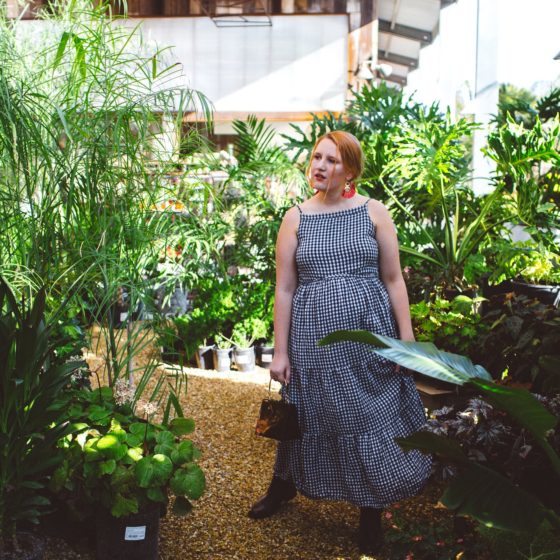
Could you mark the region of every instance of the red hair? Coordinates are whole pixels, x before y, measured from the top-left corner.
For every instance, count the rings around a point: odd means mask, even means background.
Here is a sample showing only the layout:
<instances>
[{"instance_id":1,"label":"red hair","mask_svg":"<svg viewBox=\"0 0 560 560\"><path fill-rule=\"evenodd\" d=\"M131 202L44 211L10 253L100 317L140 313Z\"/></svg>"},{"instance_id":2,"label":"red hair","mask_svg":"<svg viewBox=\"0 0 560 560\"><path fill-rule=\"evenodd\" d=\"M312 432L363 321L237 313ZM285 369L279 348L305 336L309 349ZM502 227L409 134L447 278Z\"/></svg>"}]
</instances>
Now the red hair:
<instances>
[{"instance_id":1,"label":"red hair","mask_svg":"<svg viewBox=\"0 0 560 560\"><path fill-rule=\"evenodd\" d=\"M348 172L352 174L352 180L356 180L362 175L364 167L364 158L362 149L359 141L355 136L348 132L344 131L331 131L319 137L316 141L313 147L308 167L306 173L309 176L311 165L311 161L319 143L324 139L329 139L334 142L337 148L337 153L340 157L344 168Z\"/></svg>"}]
</instances>

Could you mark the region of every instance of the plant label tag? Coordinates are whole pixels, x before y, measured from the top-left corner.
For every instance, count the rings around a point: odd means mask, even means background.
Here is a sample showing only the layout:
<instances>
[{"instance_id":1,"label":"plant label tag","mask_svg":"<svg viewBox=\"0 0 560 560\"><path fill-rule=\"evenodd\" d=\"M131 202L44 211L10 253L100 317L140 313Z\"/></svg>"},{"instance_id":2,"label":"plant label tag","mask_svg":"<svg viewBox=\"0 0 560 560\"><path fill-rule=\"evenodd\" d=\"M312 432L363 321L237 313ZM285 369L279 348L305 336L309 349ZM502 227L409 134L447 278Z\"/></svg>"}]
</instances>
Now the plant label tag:
<instances>
[{"instance_id":1,"label":"plant label tag","mask_svg":"<svg viewBox=\"0 0 560 560\"><path fill-rule=\"evenodd\" d=\"M236 356L235 361L239 364L245 364L249 363L250 360L248 355L243 355L239 356Z\"/></svg>"},{"instance_id":2,"label":"plant label tag","mask_svg":"<svg viewBox=\"0 0 560 560\"><path fill-rule=\"evenodd\" d=\"M145 539L146 531L146 526L138 526L134 527L125 527L125 541L137 541Z\"/></svg>"},{"instance_id":3,"label":"plant label tag","mask_svg":"<svg viewBox=\"0 0 560 560\"><path fill-rule=\"evenodd\" d=\"M262 354L261 359L263 363L267 362L265 363L271 362L273 358L272 354Z\"/></svg>"},{"instance_id":4,"label":"plant label tag","mask_svg":"<svg viewBox=\"0 0 560 560\"><path fill-rule=\"evenodd\" d=\"M218 364L220 368L224 367L228 367L229 368L230 363L229 359L224 359L226 360L220 360L219 359Z\"/></svg>"},{"instance_id":5,"label":"plant label tag","mask_svg":"<svg viewBox=\"0 0 560 560\"><path fill-rule=\"evenodd\" d=\"M121 312L120 315L120 322L122 322L126 321L128 316L128 312Z\"/></svg>"}]
</instances>

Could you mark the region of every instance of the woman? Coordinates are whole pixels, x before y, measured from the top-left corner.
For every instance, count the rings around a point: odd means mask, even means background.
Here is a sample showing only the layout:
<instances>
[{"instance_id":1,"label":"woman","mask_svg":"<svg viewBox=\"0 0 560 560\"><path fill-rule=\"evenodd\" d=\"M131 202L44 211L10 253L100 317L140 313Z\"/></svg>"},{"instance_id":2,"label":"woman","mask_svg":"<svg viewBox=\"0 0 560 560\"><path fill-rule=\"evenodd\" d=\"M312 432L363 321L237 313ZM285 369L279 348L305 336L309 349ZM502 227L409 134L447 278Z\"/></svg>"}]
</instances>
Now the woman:
<instances>
[{"instance_id":1,"label":"woman","mask_svg":"<svg viewBox=\"0 0 560 560\"><path fill-rule=\"evenodd\" d=\"M405 340L414 340L406 288L400 268L397 236L389 213L380 202L356 194L354 182L363 172L363 154L358 140L348 132L334 131L319 138L314 147L307 172L315 195L286 213L277 239L277 280L274 311L275 353L270 369L271 378L281 382L287 400L297 406L302 439L278 443L274 476L266 495L251 508L249 516L256 519L268 517L299 492L307 497L348 501L360 507L359 543L362 553L375 553L382 544L381 513L383 508L396 501L414 495L426 481L430 468L430 458L417 451L403 452L393 438L409 435L425 423L422 405L411 377L402 373L395 364L375 354L364 345L346 342L319 348L317 341L338 329L361 329Z\"/></svg>"}]
</instances>

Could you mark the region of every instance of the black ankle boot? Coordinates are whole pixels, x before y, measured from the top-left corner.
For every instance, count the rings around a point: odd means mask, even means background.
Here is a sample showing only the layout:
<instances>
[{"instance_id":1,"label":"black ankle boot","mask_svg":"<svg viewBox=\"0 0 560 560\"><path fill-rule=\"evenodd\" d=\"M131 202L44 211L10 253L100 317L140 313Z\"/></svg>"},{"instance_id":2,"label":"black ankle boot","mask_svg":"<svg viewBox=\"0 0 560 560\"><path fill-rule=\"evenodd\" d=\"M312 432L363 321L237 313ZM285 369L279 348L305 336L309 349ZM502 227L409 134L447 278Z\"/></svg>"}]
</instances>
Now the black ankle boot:
<instances>
[{"instance_id":1,"label":"black ankle boot","mask_svg":"<svg viewBox=\"0 0 560 560\"><path fill-rule=\"evenodd\" d=\"M283 479L278 477L273 477L272 481L265 495L258 501L252 507L248 514L249 518L260 519L272 516L280 507L283 503L292 499L297 495L297 491L292 481Z\"/></svg>"},{"instance_id":2,"label":"black ankle boot","mask_svg":"<svg viewBox=\"0 0 560 560\"><path fill-rule=\"evenodd\" d=\"M360 517L358 541L361 554L372 555L378 553L383 544L383 536L381 522L382 509L365 507L360 509Z\"/></svg>"}]
</instances>

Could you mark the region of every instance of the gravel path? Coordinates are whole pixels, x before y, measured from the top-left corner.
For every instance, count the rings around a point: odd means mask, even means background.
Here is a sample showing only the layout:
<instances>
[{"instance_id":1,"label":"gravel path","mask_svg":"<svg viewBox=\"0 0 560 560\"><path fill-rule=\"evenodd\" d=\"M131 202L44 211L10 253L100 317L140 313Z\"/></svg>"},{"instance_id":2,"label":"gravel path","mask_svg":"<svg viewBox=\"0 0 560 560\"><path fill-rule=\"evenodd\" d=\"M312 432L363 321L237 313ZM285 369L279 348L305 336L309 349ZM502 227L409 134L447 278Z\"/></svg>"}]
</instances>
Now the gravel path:
<instances>
[{"instance_id":1,"label":"gravel path","mask_svg":"<svg viewBox=\"0 0 560 560\"><path fill-rule=\"evenodd\" d=\"M161 559L218 560L230 560L359 559L360 555L354 544L358 512L357 508L344 503L313 501L300 496L286 505L281 512L269 519L257 521L249 519L246 514L252 503L265 492L271 475L275 450L275 442L254 436L253 430L261 400L269 393L263 381L267 377L263 370L257 377L259 383L233 382L235 372L220 377L207 371L205 377L192 370L188 380L188 395L184 403L186 415L194 417L197 426L192 438L203 453L200 463L207 477L207 491L188 516L179 518L170 514L162 520L159 547ZM45 560L58 560L63 558L94 559L92 551L71 549L60 540L51 540ZM433 491L429 498L420 496L402 504L420 517L431 515L434 510ZM398 560L387 549L378 556L378 560ZM426 523L432 523L434 519L426 519Z\"/></svg>"}]
</instances>

